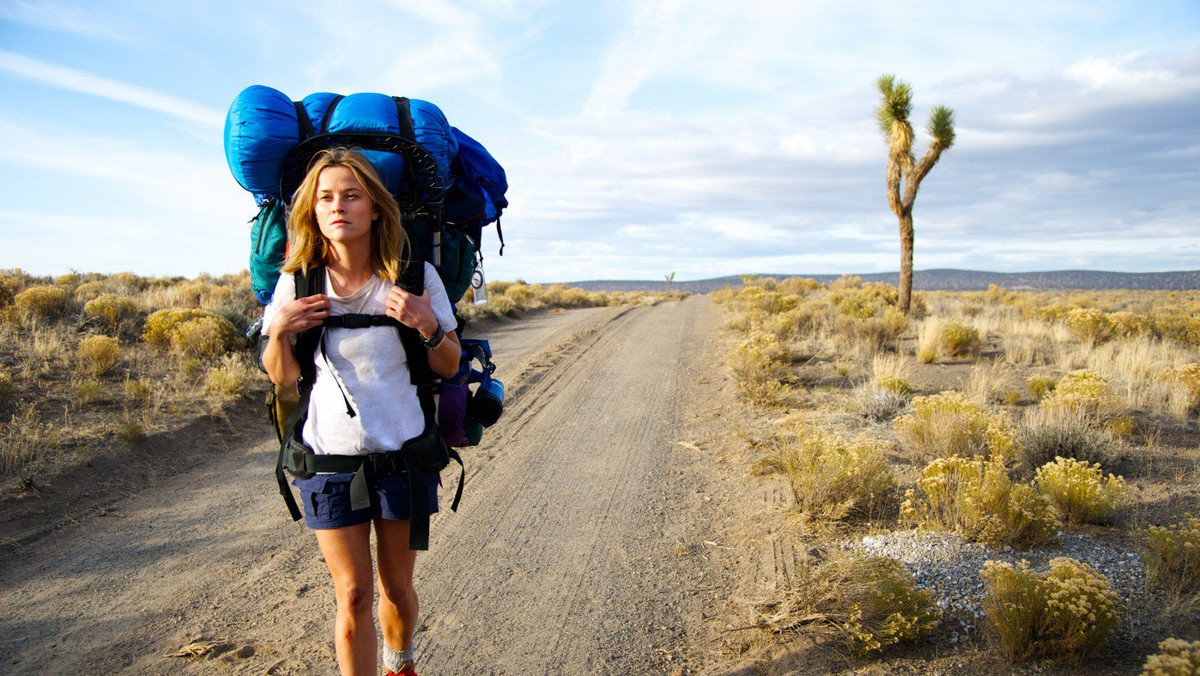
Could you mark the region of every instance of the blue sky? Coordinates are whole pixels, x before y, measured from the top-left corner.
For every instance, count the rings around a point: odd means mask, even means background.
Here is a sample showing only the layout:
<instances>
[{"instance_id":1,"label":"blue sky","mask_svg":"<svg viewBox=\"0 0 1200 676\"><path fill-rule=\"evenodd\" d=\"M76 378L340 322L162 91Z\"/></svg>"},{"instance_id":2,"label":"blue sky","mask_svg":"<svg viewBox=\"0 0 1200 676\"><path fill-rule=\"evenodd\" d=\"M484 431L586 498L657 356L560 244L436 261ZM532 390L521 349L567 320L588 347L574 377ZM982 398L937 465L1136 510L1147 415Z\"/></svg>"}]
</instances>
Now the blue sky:
<instances>
[{"instance_id":1,"label":"blue sky","mask_svg":"<svg viewBox=\"0 0 1200 676\"><path fill-rule=\"evenodd\" d=\"M484 239L488 278L557 281L603 278L694 279L752 272L803 274L892 271L898 268L897 225L883 195L885 145L874 121L877 76L892 72L915 86L914 126L920 129L933 105L956 110L958 140L922 184L916 207L916 269L951 267L1006 271L1076 268L1142 271L1200 269L1200 4L1196 0L1137 2L1043 0L881 3L858 0L565 2L394 0L207 2L0 0L0 178L8 197L0 203L0 268L19 267L35 274L87 271L188 275L244 269L253 199L231 178L222 151L222 128L228 104L248 84L268 84L297 99L316 91L389 93L433 101L457 127L483 142L508 169L511 205L503 221L507 245L501 258L494 237Z\"/></svg>"}]
</instances>

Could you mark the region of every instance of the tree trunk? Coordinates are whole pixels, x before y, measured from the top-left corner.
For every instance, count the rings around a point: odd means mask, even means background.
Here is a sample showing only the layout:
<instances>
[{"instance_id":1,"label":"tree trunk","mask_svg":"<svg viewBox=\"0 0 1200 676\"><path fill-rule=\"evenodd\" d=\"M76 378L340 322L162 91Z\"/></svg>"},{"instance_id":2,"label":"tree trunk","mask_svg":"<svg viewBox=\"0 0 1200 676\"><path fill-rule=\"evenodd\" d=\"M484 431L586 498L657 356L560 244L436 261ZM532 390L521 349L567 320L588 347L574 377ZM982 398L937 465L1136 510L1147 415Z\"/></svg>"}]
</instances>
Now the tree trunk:
<instances>
[{"instance_id":1,"label":"tree trunk","mask_svg":"<svg viewBox=\"0 0 1200 676\"><path fill-rule=\"evenodd\" d=\"M912 288L913 272L913 257L914 231L911 207L899 216L899 225L901 248L901 256L898 303L900 311L907 315L909 314Z\"/></svg>"}]
</instances>

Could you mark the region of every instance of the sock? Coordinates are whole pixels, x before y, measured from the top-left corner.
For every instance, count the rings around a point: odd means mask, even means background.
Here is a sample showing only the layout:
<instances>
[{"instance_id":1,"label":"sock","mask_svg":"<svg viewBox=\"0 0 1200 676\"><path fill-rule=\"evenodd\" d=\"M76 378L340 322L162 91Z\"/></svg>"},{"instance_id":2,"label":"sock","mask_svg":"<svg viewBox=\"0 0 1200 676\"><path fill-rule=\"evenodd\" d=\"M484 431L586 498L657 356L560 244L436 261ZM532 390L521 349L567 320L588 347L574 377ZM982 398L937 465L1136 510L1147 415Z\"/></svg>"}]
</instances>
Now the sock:
<instances>
[{"instance_id":1,"label":"sock","mask_svg":"<svg viewBox=\"0 0 1200 676\"><path fill-rule=\"evenodd\" d=\"M385 642L383 648L383 663L385 668L390 672L397 673L407 664L413 662L413 649L397 650L390 646Z\"/></svg>"}]
</instances>

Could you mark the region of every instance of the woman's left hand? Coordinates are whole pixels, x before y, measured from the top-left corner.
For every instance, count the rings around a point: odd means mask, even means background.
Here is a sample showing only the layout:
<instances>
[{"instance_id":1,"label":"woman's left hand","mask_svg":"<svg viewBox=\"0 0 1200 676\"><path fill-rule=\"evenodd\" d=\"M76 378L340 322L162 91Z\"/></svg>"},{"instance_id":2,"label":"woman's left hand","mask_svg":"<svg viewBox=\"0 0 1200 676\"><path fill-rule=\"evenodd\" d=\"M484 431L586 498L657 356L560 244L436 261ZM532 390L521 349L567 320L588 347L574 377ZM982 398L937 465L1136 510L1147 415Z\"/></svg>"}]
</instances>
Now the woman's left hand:
<instances>
[{"instance_id":1,"label":"woman's left hand","mask_svg":"<svg viewBox=\"0 0 1200 676\"><path fill-rule=\"evenodd\" d=\"M417 329L423 336L429 336L435 333L439 323L432 309L429 297L425 294L418 295L407 292L399 286L393 286L389 291L386 304L386 314L395 319L406 326Z\"/></svg>"}]
</instances>

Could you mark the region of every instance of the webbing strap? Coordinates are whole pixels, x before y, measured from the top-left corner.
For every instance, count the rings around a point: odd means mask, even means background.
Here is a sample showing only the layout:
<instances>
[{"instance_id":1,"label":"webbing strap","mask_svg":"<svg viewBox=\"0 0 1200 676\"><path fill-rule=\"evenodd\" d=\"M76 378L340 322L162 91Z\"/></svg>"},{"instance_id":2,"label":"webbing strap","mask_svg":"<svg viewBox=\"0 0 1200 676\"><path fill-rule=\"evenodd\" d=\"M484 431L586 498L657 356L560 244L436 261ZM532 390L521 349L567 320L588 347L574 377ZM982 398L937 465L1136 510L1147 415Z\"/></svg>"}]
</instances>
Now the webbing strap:
<instances>
[{"instance_id":1,"label":"webbing strap","mask_svg":"<svg viewBox=\"0 0 1200 676\"><path fill-rule=\"evenodd\" d=\"M320 132L324 134L328 133L331 119L335 110L344 97L343 95L338 95L333 98L326 109L321 124Z\"/></svg>"},{"instance_id":2,"label":"webbing strap","mask_svg":"<svg viewBox=\"0 0 1200 676\"><path fill-rule=\"evenodd\" d=\"M302 142L314 135L315 131L306 109L302 101L293 101L296 110L299 132L299 141Z\"/></svg>"}]
</instances>

